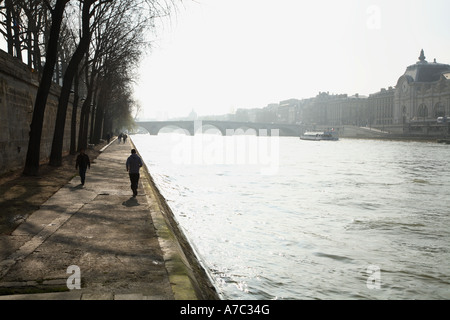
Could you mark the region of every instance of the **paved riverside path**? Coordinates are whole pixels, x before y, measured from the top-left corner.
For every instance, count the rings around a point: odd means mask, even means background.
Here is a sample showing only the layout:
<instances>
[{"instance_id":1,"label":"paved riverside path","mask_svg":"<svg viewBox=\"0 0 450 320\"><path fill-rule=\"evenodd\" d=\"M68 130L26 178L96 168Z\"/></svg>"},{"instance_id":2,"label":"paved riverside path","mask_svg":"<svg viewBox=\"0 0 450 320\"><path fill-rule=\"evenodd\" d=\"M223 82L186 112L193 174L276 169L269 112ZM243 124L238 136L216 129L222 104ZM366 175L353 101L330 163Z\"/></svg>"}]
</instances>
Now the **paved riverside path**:
<instances>
[{"instance_id":1,"label":"paved riverside path","mask_svg":"<svg viewBox=\"0 0 450 320\"><path fill-rule=\"evenodd\" d=\"M98 157L87 171L85 186L81 186L79 176L75 177L57 192L10 235L0 235L0 287L1 299L80 299L84 300L155 299L161 300L184 299L197 299L190 281L178 267L173 267L174 253L169 250L175 245L159 237L157 229L165 228L154 224L156 211L155 198L148 189L146 176L142 172L137 197L133 198L125 163L132 147L130 143L119 143L115 139ZM172 274L170 269L178 269L177 274Z\"/></svg>"}]
</instances>

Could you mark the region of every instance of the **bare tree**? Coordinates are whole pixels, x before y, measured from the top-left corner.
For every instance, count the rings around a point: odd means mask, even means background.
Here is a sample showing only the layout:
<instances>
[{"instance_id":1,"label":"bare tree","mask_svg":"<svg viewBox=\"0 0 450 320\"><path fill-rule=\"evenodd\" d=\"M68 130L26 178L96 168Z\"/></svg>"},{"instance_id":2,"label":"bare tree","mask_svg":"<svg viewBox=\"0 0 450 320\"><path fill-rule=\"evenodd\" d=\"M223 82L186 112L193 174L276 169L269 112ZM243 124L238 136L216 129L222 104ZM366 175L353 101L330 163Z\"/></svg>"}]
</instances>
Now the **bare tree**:
<instances>
[{"instance_id":1,"label":"bare tree","mask_svg":"<svg viewBox=\"0 0 450 320\"><path fill-rule=\"evenodd\" d=\"M7 41L9 53L22 59L22 52L29 66L39 72L40 80L35 102L31 124L24 174L37 176L39 169L41 136L48 95L53 79L63 79L54 132L50 164L57 166L61 164L65 122L71 90L75 90L71 128L71 153L75 152L76 139L75 132L79 96L78 89L84 87L86 96L81 107L81 115L78 139L78 148L87 146L89 120L92 126L91 139L97 143L108 126L111 130L116 114L125 120L124 112L131 116L131 106L135 104L130 95L130 84L133 80L131 70L136 68L141 55L149 43L143 35L154 28L153 20L157 17L170 15L174 0L71 0L79 5L67 6L70 0L0 0L0 31ZM116 101L127 102L122 109L116 106ZM73 19L81 15L82 27ZM77 27L81 30L77 36ZM121 90L123 95L116 93Z\"/></svg>"},{"instance_id":2,"label":"bare tree","mask_svg":"<svg viewBox=\"0 0 450 320\"><path fill-rule=\"evenodd\" d=\"M50 158L50 165L55 166L60 166L62 162L62 153L64 137L64 132L67 109L74 76L78 71L78 67L89 46L91 35L90 19L93 15L94 8L91 12L91 6L97 1L98 1L101 6L102 1L97 0L84 0L82 8L82 35L78 45L72 57L64 74L63 85L60 95L59 100L52 146Z\"/></svg>"},{"instance_id":3,"label":"bare tree","mask_svg":"<svg viewBox=\"0 0 450 320\"><path fill-rule=\"evenodd\" d=\"M51 12L52 22L50 31L50 35L46 52L46 60L36 97L35 102L32 120L30 127L30 134L27 153L26 161L24 170L24 174L29 175L37 175L39 170L40 150L42 130L45 110L48 96L52 81L52 77L57 57L57 48L60 30L62 22L65 7L69 0L57 0L55 6L51 7L50 3L46 2Z\"/></svg>"},{"instance_id":4,"label":"bare tree","mask_svg":"<svg viewBox=\"0 0 450 320\"><path fill-rule=\"evenodd\" d=\"M50 13L46 1L38 0L6 0L0 2L0 31L7 43L8 53L23 61L26 58L28 66L39 72L43 71L41 58L45 53L45 44L49 36L49 21L48 16ZM27 54L22 54L24 50Z\"/></svg>"},{"instance_id":5,"label":"bare tree","mask_svg":"<svg viewBox=\"0 0 450 320\"><path fill-rule=\"evenodd\" d=\"M132 80L130 70L136 67L143 50L148 45L144 40L143 35L150 24L151 18L147 17L137 16L137 13L129 9L124 10L120 3L117 3L120 9L117 17L108 21L102 33L102 39L105 40L102 47L102 68L101 73L102 79L108 79L108 81L102 81L102 85L100 89L98 102L96 106L95 123L92 140L93 143L98 143L103 134L103 127L106 107L111 103L112 93L123 89L126 83L130 83Z\"/></svg>"},{"instance_id":6,"label":"bare tree","mask_svg":"<svg viewBox=\"0 0 450 320\"><path fill-rule=\"evenodd\" d=\"M146 32L154 27L153 20L157 17L167 16L170 12L170 6L163 5L164 1L134 0L117 0L111 8L111 14L107 15L98 26L93 35L92 47L95 58L90 61L92 73L88 96L84 104L87 110L91 111L91 143L98 143L107 128L112 132L111 122L105 125L105 115L113 116L110 112L105 112L110 105L115 92L127 86L125 85L119 88L115 84L107 83L106 79L118 79L118 74L124 83L132 83L131 70L137 67L141 54L149 45L144 36ZM87 130L87 117L84 122L80 122L80 144L85 147L87 143L87 132L81 133ZM127 104L127 111L131 111ZM127 119L130 117L123 117L120 119Z\"/></svg>"},{"instance_id":7,"label":"bare tree","mask_svg":"<svg viewBox=\"0 0 450 320\"><path fill-rule=\"evenodd\" d=\"M3 8L5 12L5 17L3 25L5 31L2 31L7 41L8 53L22 60L22 53L20 40L21 20L21 8L16 1L12 0L5 0Z\"/></svg>"},{"instance_id":8,"label":"bare tree","mask_svg":"<svg viewBox=\"0 0 450 320\"><path fill-rule=\"evenodd\" d=\"M22 18L23 29L21 33L22 43L22 50L26 50L27 54L27 62L30 68L37 70L38 72L42 71L41 60L41 53L40 42L42 39L41 32L42 23L46 17L48 12L47 8L44 6L42 1L37 0L23 1L15 0L21 8L23 13Z\"/></svg>"}]
</instances>

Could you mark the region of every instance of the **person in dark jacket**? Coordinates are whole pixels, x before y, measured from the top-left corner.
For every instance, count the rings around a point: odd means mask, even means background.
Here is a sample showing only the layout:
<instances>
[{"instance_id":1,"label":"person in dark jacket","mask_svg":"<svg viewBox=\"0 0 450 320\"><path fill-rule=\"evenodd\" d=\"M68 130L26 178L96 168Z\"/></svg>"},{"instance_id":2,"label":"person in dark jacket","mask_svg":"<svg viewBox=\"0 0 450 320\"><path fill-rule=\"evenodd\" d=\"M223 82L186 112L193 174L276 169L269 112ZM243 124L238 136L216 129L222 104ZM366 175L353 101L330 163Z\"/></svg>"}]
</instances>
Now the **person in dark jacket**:
<instances>
[{"instance_id":1,"label":"person in dark jacket","mask_svg":"<svg viewBox=\"0 0 450 320\"><path fill-rule=\"evenodd\" d=\"M81 184L84 185L85 183L86 172L87 168L90 168L90 160L84 149L81 149L80 152L81 153L77 156L75 168L78 169L79 169L79 173L81 180Z\"/></svg>"},{"instance_id":2,"label":"person in dark jacket","mask_svg":"<svg viewBox=\"0 0 450 320\"><path fill-rule=\"evenodd\" d=\"M139 171L143 164L142 159L136 154L136 150L132 148L131 153L131 154L127 159L126 164L126 168L129 174L131 184L131 188L133 192L133 197L136 197L137 193L138 184L140 176Z\"/></svg>"}]
</instances>

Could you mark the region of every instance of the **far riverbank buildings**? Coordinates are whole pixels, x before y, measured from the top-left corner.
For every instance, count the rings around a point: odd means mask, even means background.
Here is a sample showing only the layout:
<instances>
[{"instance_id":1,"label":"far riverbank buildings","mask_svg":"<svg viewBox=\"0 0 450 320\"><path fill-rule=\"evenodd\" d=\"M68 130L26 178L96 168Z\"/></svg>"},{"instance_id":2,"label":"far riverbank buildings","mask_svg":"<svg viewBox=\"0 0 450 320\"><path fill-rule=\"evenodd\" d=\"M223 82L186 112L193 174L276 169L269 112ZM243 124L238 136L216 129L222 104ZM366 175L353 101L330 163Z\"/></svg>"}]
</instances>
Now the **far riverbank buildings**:
<instances>
[{"instance_id":1,"label":"far riverbank buildings","mask_svg":"<svg viewBox=\"0 0 450 320\"><path fill-rule=\"evenodd\" d=\"M369 126L404 125L408 123L434 121L439 117L450 116L450 65L436 62L428 62L422 49L417 63L407 67L405 72L398 80L396 86L381 90L368 96L362 96L358 95L350 96L346 94L332 95L328 93L320 93L314 98L300 100L292 99L280 102L276 107L270 105L265 108L248 110L245 121L295 123L313 124L333 126L346 125Z\"/></svg>"},{"instance_id":2,"label":"far riverbank buildings","mask_svg":"<svg viewBox=\"0 0 450 320\"><path fill-rule=\"evenodd\" d=\"M376 126L405 124L417 121L436 121L437 117L450 115L450 65L426 61L423 49L420 54L418 62L407 67L405 72L398 80L395 88L381 89L378 93L371 94L367 97L339 95L318 94L316 105L311 107L309 120L313 123L331 125L365 125Z\"/></svg>"}]
</instances>

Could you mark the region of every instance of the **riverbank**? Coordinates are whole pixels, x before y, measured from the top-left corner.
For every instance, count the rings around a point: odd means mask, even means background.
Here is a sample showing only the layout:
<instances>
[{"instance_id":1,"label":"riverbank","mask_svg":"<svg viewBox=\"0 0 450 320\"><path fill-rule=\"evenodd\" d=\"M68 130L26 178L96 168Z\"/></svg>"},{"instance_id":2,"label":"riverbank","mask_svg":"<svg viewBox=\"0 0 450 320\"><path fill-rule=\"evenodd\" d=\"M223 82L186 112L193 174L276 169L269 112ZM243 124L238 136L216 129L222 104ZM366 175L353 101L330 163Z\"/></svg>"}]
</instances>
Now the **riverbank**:
<instances>
[{"instance_id":1,"label":"riverbank","mask_svg":"<svg viewBox=\"0 0 450 320\"><path fill-rule=\"evenodd\" d=\"M448 135L433 133L418 133L420 132L412 133L403 133L403 126L386 126L385 128L363 127L346 125L344 126L338 126L333 128L338 134L340 138L357 139L382 140L403 141L439 142L442 140L448 140ZM325 131L332 129L328 126L316 126L314 131Z\"/></svg>"},{"instance_id":2,"label":"riverbank","mask_svg":"<svg viewBox=\"0 0 450 320\"><path fill-rule=\"evenodd\" d=\"M164 201L153 188L149 172L142 173L138 197L132 197L124 162L130 153L131 143L120 144L115 141L101 153L99 149L89 151L93 163L87 173L86 184L82 187L74 169L74 158L67 158L63 168L44 172L31 183L32 178L12 174L2 177L1 188L2 221L22 215L20 219L13 219L14 223L3 223L0 238L0 300L51 299L68 300L118 300L122 299L181 300L218 299L215 289L208 284L208 280L198 279L202 270L192 264L193 255L188 246L174 234L176 226L167 224L167 211L162 212Z\"/></svg>"}]
</instances>

